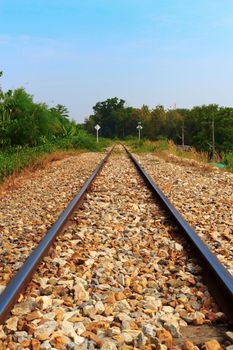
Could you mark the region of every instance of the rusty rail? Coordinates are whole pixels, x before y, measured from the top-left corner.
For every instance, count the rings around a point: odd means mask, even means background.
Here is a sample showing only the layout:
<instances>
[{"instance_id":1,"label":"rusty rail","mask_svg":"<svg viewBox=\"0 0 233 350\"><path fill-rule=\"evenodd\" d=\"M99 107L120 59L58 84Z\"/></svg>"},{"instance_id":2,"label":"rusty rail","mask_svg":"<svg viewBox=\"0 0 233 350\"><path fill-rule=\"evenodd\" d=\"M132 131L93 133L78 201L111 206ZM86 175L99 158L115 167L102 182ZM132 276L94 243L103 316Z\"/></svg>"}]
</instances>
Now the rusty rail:
<instances>
[{"instance_id":1,"label":"rusty rail","mask_svg":"<svg viewBox=\"0 0 233 350\"><path fill-rule=\"evenodd\" d=\"M78 193L68 206L59 217L58 219L49 230L48 232L42 239L38 245L33 251L20 269L16 274L11 280L4 290L0 295L0 324L3 324L9 316L10 312L14 305L17 302L20 295L25 289L42 260L49 250L58 235L62 230L72 214L74 210L78 208L84 197L86 193L108 159L114 148L114 146L96 168L92 174L84 184Z\"/></svg>"},{"instance_id":2,"label":"rusty rail","mask_svg":"<svg viewBox=\"0 0 233 350\"><path fill-rule=\"evenodd\" d=\"M124 145L124 147L129 157L152 192L159 200L166 212L168 212L171 217L189 242L197 257L200 261L200 264L203 268L203 276L212 294L215 298L218 304L227 316L230 322L233 323L233 277L210 250L194 230L172 204L169 200L159 188L132 154L128 150Z\"/></svg>"}]
</instances>

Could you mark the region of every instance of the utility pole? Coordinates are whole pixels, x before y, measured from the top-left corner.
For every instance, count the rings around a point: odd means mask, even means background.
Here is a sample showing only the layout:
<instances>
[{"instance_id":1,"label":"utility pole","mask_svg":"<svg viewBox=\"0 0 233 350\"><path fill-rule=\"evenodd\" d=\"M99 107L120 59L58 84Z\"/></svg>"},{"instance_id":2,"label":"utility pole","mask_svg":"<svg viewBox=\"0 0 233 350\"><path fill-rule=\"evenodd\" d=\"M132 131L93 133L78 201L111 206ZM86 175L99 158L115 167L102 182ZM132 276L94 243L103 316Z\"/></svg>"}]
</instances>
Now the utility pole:
<instances>
[{"instance_id":1,"label":"utility pole","mask_svg":"<svg viewBox=\"0 0 233 350\"><path fill-rule=\"evenodd\" d=\"M212 121L212 153L213 151L212 159L214 162L215 156L215 123L214 116L213 114Z\"/></svg>"},{"instance_id":2,"label":"utility pole","mask_svg":"<svg viewBox=\"0 0 233 350\"><path fill-rule=\"evenodd\" d=\"M184 139L184 118L182 122L182 128L181 126L182 130L182 146L184 147L185 144Z\"/></svg>"}]
</instances>

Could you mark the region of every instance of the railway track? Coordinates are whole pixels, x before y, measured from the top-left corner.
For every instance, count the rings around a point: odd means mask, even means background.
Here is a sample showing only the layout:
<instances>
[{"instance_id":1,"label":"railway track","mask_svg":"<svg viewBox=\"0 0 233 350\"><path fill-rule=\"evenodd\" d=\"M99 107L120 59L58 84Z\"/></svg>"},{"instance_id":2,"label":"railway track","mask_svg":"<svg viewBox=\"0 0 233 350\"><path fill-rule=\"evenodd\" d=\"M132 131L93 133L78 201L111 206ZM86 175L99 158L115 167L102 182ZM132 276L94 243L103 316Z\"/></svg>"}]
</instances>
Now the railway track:
<instances>
[{"instance_id":1,"label":"railway track","mask_svg":"<svg viewBox=\"0 0 233 350\"><path fill-rule=\"evenodd\" d=\"M0 296L0 312L2 348L17 349L25 348L40 349L92 349L100 347L104 349L135 348L156 349L161 342L171 349L172 344L182 345L186 338L192 339L196 345L204 344L209 338L218 339L222 344L226 342L225 334L233 315L233 281L231 276L168 201L130 153L126 153L120 145L112 153L107 155L72 202ZM216 300L209 294L210 289Z\"/></svg>"},{"instance_id":2,"label":"railway track","mask_svg":"<svg viewBox=\"0 0 233 350\"><path fill-rule=\"evenodd\" d=\"M184 217L195 230L201 238L215 254L228 271L233 275L233 180L233 175L229 173L222 173L218 171L204 171L200 169L199 165L194 166L190 166L190 161L183 160L179 164L179 158L170 158L169 162L150 154L141 156L136 154L136 157L150 175L176 208Z\"/></svg>"}]
</instances>

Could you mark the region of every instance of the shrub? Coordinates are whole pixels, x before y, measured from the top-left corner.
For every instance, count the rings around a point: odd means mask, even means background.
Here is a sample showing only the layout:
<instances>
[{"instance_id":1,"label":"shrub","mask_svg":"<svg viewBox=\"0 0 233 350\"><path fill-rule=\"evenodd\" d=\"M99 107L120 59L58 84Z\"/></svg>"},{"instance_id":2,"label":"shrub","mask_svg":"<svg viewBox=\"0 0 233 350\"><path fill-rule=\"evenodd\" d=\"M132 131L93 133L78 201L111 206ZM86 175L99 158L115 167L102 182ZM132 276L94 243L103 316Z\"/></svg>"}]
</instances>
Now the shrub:
<instances>
[{"instance_id":1,"label":"shrub","mask_svg":"<svg viewBox=\"0 0 233 350\"><path fill-rule=\"evenodd\" d=\"M46 155L54 152L61 151L77 150L100 151L109 145L109 141L104 139L100 139L97 145L95 138L86 133L87 132L82 131L76 136L57 139L53 141L44 143L40 145L35 147L21 146L14 147L10 147L0 150L0 182L2 182L4 178L10 175L15 172L18 172L27 166L34 164L40 159Z\"/></svg>"},{"instance_id":2,"label":"shrub","mask_svg":"<svg viewBox=\"0 0 233 350\"><path fill-rule=\"evenodd\" d=\"M231 171L233 171L233 152L229 152L231 153L227 153L224 158L224 162L227 168Z\"/></svg>"},{"instance_id":3,"label":"shrub","mask_svg":"<svg viewBox=\"0 0 233 350\"><path fill-rule=\"evenodd\" d=\"M168 142L165 138L164 140L155 141L143 140L139 141L141 142L135 140L131 142L129 142L130 147L134 150L132 151L143 153L158 152L160 151L167 150L169 146L168 143Z\"/></svg>"}]
</instances>

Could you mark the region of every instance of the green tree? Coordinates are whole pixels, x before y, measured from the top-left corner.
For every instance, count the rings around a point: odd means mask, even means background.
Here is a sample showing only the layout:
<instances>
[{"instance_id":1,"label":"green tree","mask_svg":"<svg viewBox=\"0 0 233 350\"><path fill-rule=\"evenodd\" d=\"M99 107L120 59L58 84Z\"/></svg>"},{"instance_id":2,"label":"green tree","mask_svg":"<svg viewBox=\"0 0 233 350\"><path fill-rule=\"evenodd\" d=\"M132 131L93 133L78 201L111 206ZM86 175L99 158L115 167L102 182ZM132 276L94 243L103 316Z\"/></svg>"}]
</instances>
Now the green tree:
<instances>
[{"instance_id":1,"label":"green tree","mask_svg":"<svg viewBox=\"0 0 233 350\"><path fill-rule=\"evenodd\" d=\"M166 114L166 121L164 129L165 129L166 136L168 139L172 139L175 143L179 143L180 141L181 130L182 122L183 119L179 112L175 110L168 110Z\"/></svg>"},{"instance_id":2,"label":"green tree","mask_svg":"<svg viewBox=\"0 0 233 350\"><path fill-rule=\"evenodd\" d=\"M166 136L165 128L166 118L166 113L164 107L161 105L157 105L151 112L150 121L148 130L148 134L149 138L153 140Z\"/></svg>"},{"instance_id":3,"label":"green tree","mask_svg":"<svg viewBox=\"0 0 233 350\"><path fill-rule=\"evenodd\" d=\"M78 133L77 127L75 122L68 119L68 111L66 107L62 105L57 105L55 108L49 109L47 105L42 103L34 103L33 96L29 95L22 87L13 91L10 90L5 93L1 90L0 99L0 146L13 146L20 145L35 146L45 142L48 140L53 140L59 137L65 137L74 135Z\"/></svg>"},{"instance_id":4,"label":"green tree","mask_svg":"<svg viewBox=\"0 0 233 350\"><path fill-rule=\"evenodd\" d=\"M117 129L119 128L120 120L120 116L121 112L123 113L125 101L121 99L115 97L98 103L93 107L94 114L89 117L85 122L87 130L93 133L95 132L94 127L98 123L101 127L100 131L102 136L107 137L112 137L117 136Z\"/></svg>"}]
</instances>

